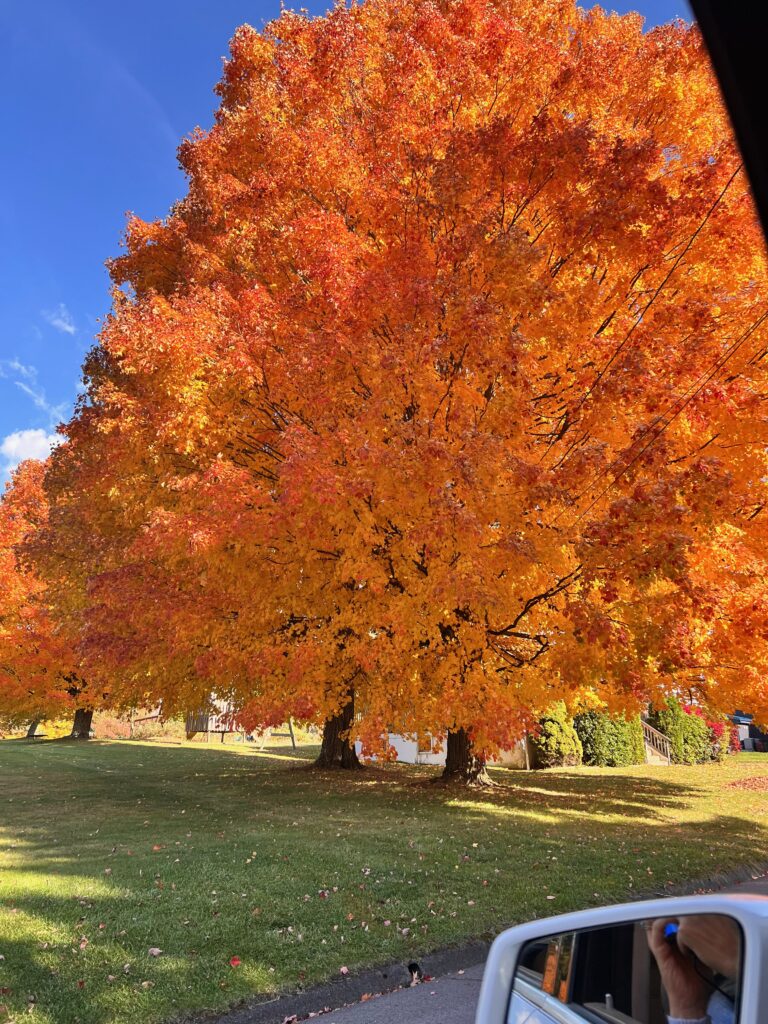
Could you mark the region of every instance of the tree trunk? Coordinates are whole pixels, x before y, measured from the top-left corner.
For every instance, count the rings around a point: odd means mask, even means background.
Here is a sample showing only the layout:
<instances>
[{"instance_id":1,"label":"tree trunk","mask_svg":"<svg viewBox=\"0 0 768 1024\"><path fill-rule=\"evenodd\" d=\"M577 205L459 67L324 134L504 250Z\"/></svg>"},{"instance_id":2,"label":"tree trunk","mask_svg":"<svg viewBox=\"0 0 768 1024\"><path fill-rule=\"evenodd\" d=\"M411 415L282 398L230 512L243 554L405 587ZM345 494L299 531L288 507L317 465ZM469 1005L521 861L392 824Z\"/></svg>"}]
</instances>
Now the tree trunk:
<instances>
[{"instance_id":1,"label":"tree trunk","mask_svg":"<svg viewBox=\"0 0 768 1024\"><path fill-rule=\"evenodd\" d=\"M340 768L348 770L353 770L362 768L351 737L351 729L354 719L354 689L349 690L349 699L338 714L328 719L324 722L321 751L314 765L319 768Z\"/></svg>"},{"instance_id":2,"label":"tree trunk","mask_svg":"<svg viewBox=\"0 0 768 1024\"><path fill-rule=\"evenodd\" d=\"M80 708L76 709L70 738L86 740L90 738L91 725L93 714L93 710L89 709Z\"/></svg>"},{"instance_id":3,"label":"tree trunk","mask_svg":"<svg viewBox=\"0 0 768 1024\"><path fill-rule=\"evenodd\" d=\"M341 768L347 770L356 770L364 768L358 757L355 747L354 742L350 743L348 739L342 739L341 756Z\"/></svg>"},{"instance_id":4,"label":"tree trunk","mask_svg":"<svg viewBox=\"0 0 768 1024\"><path fill-rule=\"evenodd\" d=\"M38 718L31 721L29 725L27 733L25 738L31 739L35 736L37 728L42 720Z\"/></svg>"},{"instance_id":5,"label":"tree trunk","mask_svg":"<svg viewBox=\"0 0 768 1024\"><path fill-rule=\"evenodd\" d=\"M457 730L449 731L447 737L447 751L445 769L439 780L445 782L459 782L468 786L492 786L493 783L487 771L485 760L474 753L472 741L464 727Z\"/></svg>"}]
</instances>

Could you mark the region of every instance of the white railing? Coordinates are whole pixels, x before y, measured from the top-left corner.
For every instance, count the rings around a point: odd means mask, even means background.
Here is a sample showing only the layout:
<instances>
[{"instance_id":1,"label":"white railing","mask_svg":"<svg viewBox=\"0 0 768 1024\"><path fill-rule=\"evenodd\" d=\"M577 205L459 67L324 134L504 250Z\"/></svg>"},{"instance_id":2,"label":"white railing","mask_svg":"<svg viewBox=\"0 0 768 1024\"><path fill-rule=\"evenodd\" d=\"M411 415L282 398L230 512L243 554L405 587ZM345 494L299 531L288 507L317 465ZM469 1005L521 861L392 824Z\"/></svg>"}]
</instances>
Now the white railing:
<instances>
[{"instance_id":1,"label":"white railing","mask_svg":"<svg viewBox=\"0 0 768 1024\"><path fill-rule=\"evenodd\" d=\"M672 760L672 754L671 745L668 737L656 729L643 719L641 719L645 744L660 756L667 760L667 764L671 764Z\"/></svg>"}]
</instances>

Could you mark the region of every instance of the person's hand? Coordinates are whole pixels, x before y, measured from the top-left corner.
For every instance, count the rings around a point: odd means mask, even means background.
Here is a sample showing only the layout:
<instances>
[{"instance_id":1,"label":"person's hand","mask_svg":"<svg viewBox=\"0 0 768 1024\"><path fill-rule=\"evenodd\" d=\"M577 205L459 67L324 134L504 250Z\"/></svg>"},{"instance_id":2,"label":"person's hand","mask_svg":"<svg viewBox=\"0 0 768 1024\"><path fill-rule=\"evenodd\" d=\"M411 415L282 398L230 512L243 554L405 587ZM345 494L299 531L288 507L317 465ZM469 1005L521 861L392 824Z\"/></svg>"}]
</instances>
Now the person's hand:
<instances>
[{"instance_id":1,"label":"person's hand","mask_svg":"<svg viewBox=\"0 0 768 1024\"><path fill-rule=\"evenodd\" d=\"M677 923L677 919L663 918L650 922L647 931L648 944L657 962L662 981L669 1000L669 1016L683 1020L691 1020L696 1021L706 1017L709 998L711 989L696 971L689 956L679 948L677 942L671 943L665 938L664 931L666 924Z\"/></svg>"},{"instance_id":2,"label":"person's hand","mask_svg":"<svg viewBox=\"0 0 768 1024\"><path fill-rule=\"evenodd\" d=\"M722 915L700 914L702 915L689 915L680 919L677 937L677 945L683 953L688 949L704 964L714 972L734 981L738 978L740 966L740 935L739 926L731 919Z\"/></svg>"}]
</instances>

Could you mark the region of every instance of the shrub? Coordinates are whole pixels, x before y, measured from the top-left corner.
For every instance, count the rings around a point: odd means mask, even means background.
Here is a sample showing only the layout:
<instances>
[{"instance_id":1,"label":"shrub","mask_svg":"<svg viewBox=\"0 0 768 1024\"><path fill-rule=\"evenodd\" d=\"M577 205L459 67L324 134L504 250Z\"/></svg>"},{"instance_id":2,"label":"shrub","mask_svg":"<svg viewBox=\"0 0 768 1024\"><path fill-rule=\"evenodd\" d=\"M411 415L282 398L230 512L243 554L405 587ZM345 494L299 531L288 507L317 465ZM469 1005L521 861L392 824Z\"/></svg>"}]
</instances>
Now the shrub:
<instances>
[{"instance_id":1,"label":"shrub","mask_svg":"<svg viewBox=\"0 0 768 1024\"><path fill-rule=\"evenodd\" d=\"M644 763L645 753L642 730L639 715L628 719L623 716L614 716L590 710L575 717L574 726L582 744L584 764L593 766L616 767Z\"/></svg>"},{"instance_id":2,"label":"shrub","mask_svg":"<svg viewBox=\"0 0 768 1024\"><path fill-rule=\"evenodd\" d=\"M730 728L729 747L729 753L738 753L741 749L741 741L739 735L739 730L737 724L731 724Z\"/></svg>"},{"instance_id":3,"label":"shrub","mask_svg":"<svg viewBox=\"0 0 768 1024\"><path fill-rule=\"evenodd\" d=\"M730 751L730 723L724 717L716 717L712 719L706 719L706 724L708 732L710 747L710 755L712 760L720 761L724 761Z\"/></svg>"},{"instance_id":4,"label":"shrub","mask_svg":"<svg viewBox=\"0 0 768 1024\"><path fill-rule=\"evenodd\" d=\"M537 765L541 768L571 766L581 765L583 753L581 742L574 727L573 720L569 715L563 701L557 701L540 720L538 733L533 739Z\"/></svg>"},{"instance_id":5,"label":"shrub","mask_svg":"<svg viewBox=\"0 0 768 1024\"><path fill-rule=\"evenodd\" d=\"M180 742L186 740L185 722L180 719L152 719L141 722L134 721L132 729L132 739L146 741L156 740L161 741L171 741Z\"/></svg>"},{"instance_id":6,"label":"shrub","mask_svg":"<svg viewBox=\"0 0 768 1024\"><path fill-rule=\"evenodd\" d=\"M684 746L685 716L680 702L671 696L666 701L664 706L659 709L652 711L649 717L650 724L667 737L670 742L672 760L676 763L684 763Z\"/></svg>"},{"instance_id":7,"label":"shrub","mask_svg":"<svg viewBox=\"0 0 768 1024\"><path fill-rule=\"evenodd\" d=\"M673 697L669 697L662 708L654 712L649 716L651 723L670 740L673 762L683 764L701 764L724 757L724 746L710 729L701 708L682 705L680 701ZM722 727L720 738L724 732L723 723L716 723Z\"/></svg>"},{"instance_id":8,"label":"shrub","mask_svg":"<svg viewBox=\"0 0 768 1024\"><path fill-rule=\"evenodd\" d=\"M94 714L92 726L95 739L113 740L118 739L127 739L130 735L130 723L124 718L107 713L97 713Z\"/></svg>"},{"instance_id":9,"label":"shrub","mask_svg":"<svg viewBox=\"0 0 768 1024\"><path fill-rule=\"evenodd\" d=\"M683 705L683 712L687 719L684 727L683 738L683 762L689 764L705 763L713 759L713 750L708 727L702 712L697 708Z\"/></svg>"}]
</instances>

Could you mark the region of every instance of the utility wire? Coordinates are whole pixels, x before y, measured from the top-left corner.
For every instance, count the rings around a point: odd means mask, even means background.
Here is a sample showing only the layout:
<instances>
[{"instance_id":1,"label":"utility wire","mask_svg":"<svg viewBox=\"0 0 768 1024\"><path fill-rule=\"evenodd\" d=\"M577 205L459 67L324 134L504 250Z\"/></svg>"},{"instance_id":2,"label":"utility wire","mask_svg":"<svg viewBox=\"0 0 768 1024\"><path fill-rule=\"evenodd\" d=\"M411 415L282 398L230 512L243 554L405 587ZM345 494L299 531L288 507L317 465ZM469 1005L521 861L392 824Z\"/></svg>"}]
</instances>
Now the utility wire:
<instances>
[{"instance_id":1,"label":"utility wire","mask_svg":"<svg viewBox=\"0 0 768 1024\"><path fill-rule=\"evenodd\" d=\"M749 338L762 324L768 317L767 311L737 339L732 344L710 369L700 376L691 388L678 400L679 406L662 426L660 430L651 437L648 442L616 475L576 518L571 525L571 528L579 523L597 503L661 436L674 421L723 367L727 364ZM669 414L669 410L662 418L655 420L656 425ZM610 466L602 475L607 475L610 471ZM599 483L599 475L593 483ZM576 501L584 495L584 490Z\"/></svg>"},{"instance_id":2,"label":"utility wire","mask_svg":"<svg viewBox=\"0 0 768 1024\"><path fill-rule=\"evenodd\" d=\"M670 269L653 293L641 312L621 342L617 347L605 365L598 373L593 383L587 390L580 401L581 406L596 389L615 360L620 354L643 319L648 310L666 285L722 200L736 176L743 166L739 164L736 168L696 229L692 234L684 247L675 259Z\"/></svg>"},{"instance_id":3,"label":"utility wire","mask_svg":"<svg viewBox=\"0 0 768 1024\"><path fill-rule=\"evenodd\" d=\"M627 345L635 331L656 299L668 282L721 202L743 165L740 162L699 224L675 259L670 269L655 290L648 301L606 363L598 373L592 383L578 401L576 408L576 413L580 410L589 397L593 395L608 373L612 365ZM563 435L555 440L561 440ZM571 452L572 447L564 458Z\"/></svg>"}]
</instances>

